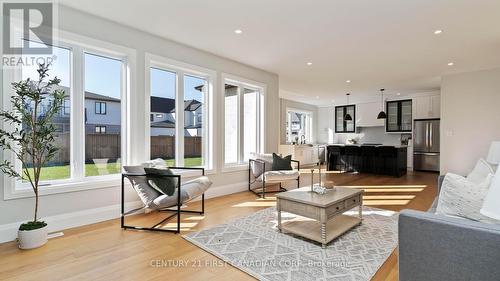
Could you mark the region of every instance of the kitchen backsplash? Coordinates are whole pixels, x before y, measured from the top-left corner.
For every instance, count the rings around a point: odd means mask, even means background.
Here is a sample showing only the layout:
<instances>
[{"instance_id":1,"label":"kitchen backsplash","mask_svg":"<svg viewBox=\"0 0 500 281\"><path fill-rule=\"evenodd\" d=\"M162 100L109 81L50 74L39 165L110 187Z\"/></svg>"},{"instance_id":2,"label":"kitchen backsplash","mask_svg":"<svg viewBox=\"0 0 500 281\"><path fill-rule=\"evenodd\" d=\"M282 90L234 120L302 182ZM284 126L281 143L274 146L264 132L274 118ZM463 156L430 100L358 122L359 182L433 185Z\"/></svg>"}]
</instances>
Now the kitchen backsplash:
<instances>
[{"instance_id":1,"label":"kitchen backsplash","mask_svg":"<svg viewBox=\"0 0 500 281\"><path fill-rule=\"evenodd\" d=\"M366 143L376 143L388 145L401 145L401 139L400 141L401 135L399 134L386 134L384 127L358 127L358 133L346 134L335 134L333 138L335 143L340 143L344 144L348 139L357 138L359 144Z\"/></svg>"}]
</instances>

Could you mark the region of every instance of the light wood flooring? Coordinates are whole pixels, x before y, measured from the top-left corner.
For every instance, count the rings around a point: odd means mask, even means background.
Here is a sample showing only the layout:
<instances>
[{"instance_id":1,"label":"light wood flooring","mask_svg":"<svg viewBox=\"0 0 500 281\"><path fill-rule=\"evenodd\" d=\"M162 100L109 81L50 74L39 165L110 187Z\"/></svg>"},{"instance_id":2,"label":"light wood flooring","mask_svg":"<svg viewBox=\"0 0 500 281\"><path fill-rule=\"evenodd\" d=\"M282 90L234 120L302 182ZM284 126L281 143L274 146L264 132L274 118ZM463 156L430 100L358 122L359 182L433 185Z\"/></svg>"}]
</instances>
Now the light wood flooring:
<instances>
[{"instance_id":1,"label":"light wood flooring","mask_svg":"<svg viewBox=\"0 0 500 281\"><path fill-rule=\"evenodd\" d=\"M0 280L148 280L256 280L245 273L229 265L222 264L220 260L183 239L181 235L169 233L143 232L131 230L121 230L119 226L119 218L82 227L66 230L63 237L51 239L45 246L35 250L23 251L19 250L14 242L0 244ZM364 204L385 209L398 211L405 208L421 210L427 210L436 194L437 173L410 172L405 176L397 178L364 174L341 174L333 173L325 175L326 179L338 185L365 188ZM182 215L182 232L187 233L219 224L235 218L244 216L264 208L275 205L275 200L271 195L265 200L257 198L252 192L242 192L207 200L205 215ZM397 251L394 251L372 280L398 280ZM164 215L156 212L131 218L131 222L148 226L160 220ZM199 203L193 203L188 207L195 209L199 207ZM164 262L163 266L157 266L157 262ZM174 219L171 223L163 227L173 226Z\"/></svg>"}]
</instances>

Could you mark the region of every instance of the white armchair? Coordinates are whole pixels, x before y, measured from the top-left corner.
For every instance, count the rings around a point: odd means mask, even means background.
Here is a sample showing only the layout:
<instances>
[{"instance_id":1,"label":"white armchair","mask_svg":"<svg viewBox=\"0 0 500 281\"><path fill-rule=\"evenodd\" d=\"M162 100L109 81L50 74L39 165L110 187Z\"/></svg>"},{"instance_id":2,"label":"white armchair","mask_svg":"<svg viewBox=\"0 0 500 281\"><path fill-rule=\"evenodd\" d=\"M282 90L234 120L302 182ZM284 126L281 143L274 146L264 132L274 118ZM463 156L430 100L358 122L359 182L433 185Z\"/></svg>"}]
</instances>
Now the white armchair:
<instances>
[{"instance_id":1,"label":"white armchair","mask_svg":"<svg viewBox=\"0 0 500 281\"><path fill-rule=\"evenodd\" d=\"M296 160L290 160L297 165L291 170L272 170L273 158L272 154L251 153L249 161L248 182L248 190L264 198L266 193L273 193L277 191L266 191L266 183L279 183L280 191L288 191L281 186L283 182L293 181L297 181L297 188L300 188L300 162ZM253 183L262 183L259 187L252 188Z\"/></svg>"}]
</instances>

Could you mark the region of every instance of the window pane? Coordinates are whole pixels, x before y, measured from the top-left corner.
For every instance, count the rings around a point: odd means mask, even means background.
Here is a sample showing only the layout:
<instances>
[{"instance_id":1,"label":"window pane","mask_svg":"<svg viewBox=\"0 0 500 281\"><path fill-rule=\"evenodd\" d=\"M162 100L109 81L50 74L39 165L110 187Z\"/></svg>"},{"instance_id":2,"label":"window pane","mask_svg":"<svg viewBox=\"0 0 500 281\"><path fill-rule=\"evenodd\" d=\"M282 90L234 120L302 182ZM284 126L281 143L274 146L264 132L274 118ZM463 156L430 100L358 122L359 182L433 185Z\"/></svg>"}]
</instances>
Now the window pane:
<instances>
[{"instance_id":1,"label":"window pane","mask_svg":"<svg viewBox=\"0 0 500 281\"><path fill-rule=\"evenodd\" d=\"M238 99L238 88L235 86L229 84L225 84L225 146L225 163L237 163L238 161Z\"/></svg>"},{"instance_id":2,"label":"window pane","mask_svg":"<svg viewBox=\"0 0 500 281\"><path fill-rule=\"evenodd\" d=\"M290 136L286 138L288 142L300 142L305 139L305 143L310 142L311 134L311 127L310 125L312 121L310 114L306 113L302 113L291 111L290 110L287 114L290 121L290 127L287 127L287 137L290 131Z\"/></svg>"},{"instance_id":3,"label":"window pane","mask_svg":"<svg viewBox=\"0 0 500 281\"><path fill-rule=\"evenodd\" d=\"M56 137L54 141L59 148L59 150L55 156L50 162L46 163L41 173L41 181L65 179L70 178L70 118L70 89L69 89L71 73L70 66L70 61L71 51L67 49L53 46L53 53L55 59L49 70L49 76L46 81L56 76L61 80L59 88L65 91L67 97L63 105L61 112L52 120L57 129ZM38 82L37 66L22 66L22 78L25 79L29 78ZM39 116L44 116L48 106L51 101L46 98L40 106ZM30 166L29 160L27 160Z\"/></svg>"},{"instance_id":4,"label":"window pane","mask_svg":"<svg viewBox=\"0 0 500 281\"><path fill-rule=\"evenodd\" d=\"M121 165L121 89L122 77L121 73L122 65L122 61L106 57L85 53L85 176L96 176L120 173ZM105 109L102 105L104 103L108 104L109 114L103 114ZM102 130L103 127L107 127L107 130Z\"/></svg>"},{"instance_id":5,"label":"window pane","mask_svg":"<svg viewBox=\"0 0 500 281\"><path fill-rule=\"evenodd\" d=\"M156 68L150 68L151 86L151 95L150 99L151 109L150 116L151 120L150 127L150 159L163 158L169 166L175 166L175 107L176 85L176 73Z\"/></svg>"},{"instance_id":6,"label":"window pane","mask_svg":"<svg viewBox=\"0 0 500 281\"><path fill-rule=\"evenodd\" d=\"M258 131L258 95L258 91L247 89L246 88L243 90L244 94L244 117L244 130L243 145L244 149L243 151L244 161L248 161L251 152L259 152L257 147Z\"/></svg>"},{"instance_id":7,"label":"window pane","mask_svg":"<svg viewBox=\"0 0 500 281\"><path fill-rule=\"evenodd\" d=\"M203 144L204 120L205 100L207 88L207 81L201 78L185 75L184 78L184 124L185 122L184 130L184 166L188 167L197 166L202 166L206 163L203 158Z\"/></svg>"}]
</instances>

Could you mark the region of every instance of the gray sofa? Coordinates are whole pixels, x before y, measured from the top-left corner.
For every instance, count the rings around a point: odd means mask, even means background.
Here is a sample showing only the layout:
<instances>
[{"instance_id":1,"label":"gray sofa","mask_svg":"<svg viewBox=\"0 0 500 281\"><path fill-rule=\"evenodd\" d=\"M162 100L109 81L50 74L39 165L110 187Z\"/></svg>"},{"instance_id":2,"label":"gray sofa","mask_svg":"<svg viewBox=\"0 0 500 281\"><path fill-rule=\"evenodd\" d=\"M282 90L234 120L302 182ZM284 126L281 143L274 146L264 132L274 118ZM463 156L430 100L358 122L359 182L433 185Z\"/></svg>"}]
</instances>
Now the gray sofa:
<instances>
[{"instance_id":1,"label":"gray sofa","mask_svg":"<svg viewBox=\"0 0 500 281\"><path fill-rule=\"evenodd\" d=\"M495 281L500 280L500 226L433 214L437 203L437 197L428 213L412 210L403 210L399 217L399 281L458 281L462 280ZM438 185L439 190L444 177L440 176Z\"/></svg>"}]
</instances>

